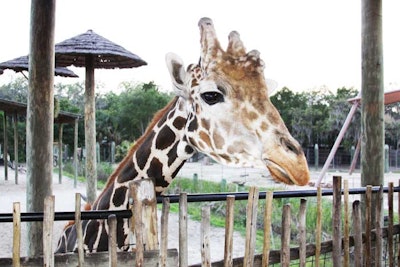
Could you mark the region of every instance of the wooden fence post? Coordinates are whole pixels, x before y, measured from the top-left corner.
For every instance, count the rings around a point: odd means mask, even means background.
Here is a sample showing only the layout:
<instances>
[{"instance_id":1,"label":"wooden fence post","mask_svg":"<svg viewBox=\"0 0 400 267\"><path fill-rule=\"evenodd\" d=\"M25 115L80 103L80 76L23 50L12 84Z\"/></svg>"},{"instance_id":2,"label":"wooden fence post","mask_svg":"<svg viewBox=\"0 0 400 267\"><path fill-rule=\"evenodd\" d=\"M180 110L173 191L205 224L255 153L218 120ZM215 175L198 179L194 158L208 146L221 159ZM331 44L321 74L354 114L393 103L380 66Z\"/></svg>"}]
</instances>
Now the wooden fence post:
<instances>
[{"instance_id":1,"label":"wooden fence post","mask_svg":"<svg viewBox=\"0 0 400 267\"><path fill-rule=\"evenodd\" d=\"M306 265L306 210L307 200L303 198L300 200L299 219L299 226L298 224L299 232L299 243L300 241L299 248L299 262L300 267L305 267Z\"/></svg>"},{"instance_id":2,"label":"wooden fence post","mask_svg":"<svg viewBox=\"0 0 400 267\"><path fill-rule=\"evenodd\" d=\"M167 265L167 260L168 240L168 221L170 206L170 199L166 197L164 198L163 199L162 207L161 222L161 231L160 252L160 266L162 267L166 267Z\"/></svg>"},{"instance_id":3,"label":"wooden fence post","mask_svg":"<svg viewBox=\"0 0 400 267\"><path fill-rule=\"evenodd\" d=\"M75 226L77 235L78 255L78 265L79 267L83 267L84 265L84 258L83 239L83 232L81 218L81 197L80 193L76 193L75 196Z\"/></svg>"},{"instance_id":4,"label":"wooden fence post","mask_svg":"<svg viewBox=\"0 0 400 267\"><path fill-rule=\"evenodd\" d=\"M211 267L210 246L210 206L206 206L202 207L201 232L201 257L202 267Z\"/></svg>"},{"instance_id":5,"label":"wooden fence post","mask_svg":"<svg viewBox=\"0 0 400 267\"><path fill-rule=\"evenodd\" d=\"M20 204L19 202L15 202L14 204L13 202L13 266L16 267L20 267L20 258L21 238L21 219Z\"/></svg>"},{"instance_id":6,"label":"wooden fence post","mask_svg":"<svg viewBox=\"0 0 400 267\"><path fill-rule=\"evenodd\" d=\"M315 243L316 248L315 255L315 267L319 267L320 261L321 244L322 220L322 191L321 186L317 186L317 218L315 235L315 239L316 245Z\"/></svg>"},{"instance_id":7,"label":"wooden fence post","mask_svg":"<svg viewBox=\"0 0 400 267\"><path fill-rule=\"evenodd\" d=\"M144 260L144 256L143 254L144 250L155 250L159 248L158 241L157 211L156 200L154 185L151 179L142 179L130 182L130 188L133 201L132 215L134 218L135 225L136 251L136 266L138 267L143 266Z\"/></svg>"},{"instance_id":8,"label":"wooden fence post","mask_svg":"<svg viewBox=\"0 0 400 267\"><path fill-rule=\"evenodd\" d=\"M290 245L291 223L291 209L290 204L285 204L283 207L282 217L282 221L281 248L281 266L284 267L289 267L290 265Z\"/></svg>"},{"instance_id":9,"label":"wooden fence post","mask_svg":"<svg viewBox=\"0 0 400 267\"><path fill-rule=\"evenodd\" d=\"M187 226L188 228L187 221L187 193L184 192L180 194L179 201L179 267L187 267L188 265L188 253Z\"/></svg>"},{"instance_id":10,"label":"wooden fence post","mask_svg":"<svg viewBox=\"0 0 400 267\"><path fill-rule=\"evenodd\" d=\"M378 267L382 266L382 238L383 240L382 231L382 227L383 227L381 219L382 217L382 212L383 192L383 186L381 185L378 193L376 199L376 208L375 206L376 211L375 232L375 266Z\"/></svg>"},{"instance_id":11,"label":"wooden fence post","mask_svg":"<svg viewBox=\"0 0 400 267\"><path fill-rule=\"evenodd\" d=\"M344 243L344 259L343 266L345 267L349 267L350 261L350 247L349 240L350 236L349 229L350 231L349 222L349 190L348 179L344 180L344 237L343 235L344 240L343 245Z\"/></svg>"},{"instance_id":12,"label":"wooden fence post","mask_svg":"<svg viewBox=\"0 0 400 267\"><path fill-rule=\"evenodd\" d=\"M354 238L354 267L359 267L363 266L363 260L362 235L363 235L362 226L361 213L360 202L361 201L357 200L353 202L353 207L352 211Z\"/></svg>"},{"instance_id":13,"label":"wooden fence post","mask_svg":"<svg viewBox=\"0 0 400 267\"><path fill-rule=\"evenodd\" d=\"M107 223L109 228L108 239L109 260L109 267L116 267L118 266L117 261L117 219L115 215L116 214L113 214L108 216Z\"/></svg>"},{"instance_id":14,"label":"wooden fence post","mask_svg":"<svg viewBox=\"0 0 400 267\"><path fill-rule=\"evenodd\" d=\"M398 201L398 218L400 218L400 193L399 191L397 195ZM398 246L397 259L397 260L400 264L400 246ZM400 188L400 181L399 179L399 185L398 185Z\"/></svg>"},{"instance_id":15,"label":"wooden fence post","mask_svg":"<svg viewBox=\"0 0 400 267\"><path fill-rule=\"evenodd\" d=\"M259 196L259 192L258 188L254 186L250 188L248 199L246 215L246 234L244 262L243 266L253 267L254 260L255 246L256 236L257 216L258 202Z\"/></svg>"},{"instance_id":16,"label":"wooden fence post","mask_svg":"<svg viewBox=\"0 0 400 267\"><path fill-rule=\"evenodd\" d=\"M372 209L371 204L372 206L372 187L371 185L367 185L366 189L366 193L365 214L365 232L366 236L365 245L365 251L364 255L365 255L364 261L365 259L365 265L363 266L372 266L371 250L372 244L371 245L371 240L372 222L371 224Z\"/></svg>"},{"instance_id":17,"label":"wooden fence post","mask_svg":"<svg viewBox=\"0 0 400 267\"><path fill-rule=\"evenodd\" d=\"M268 267L269 265L270 241L271 243L270 236L271 231L272 211L273 193L274 192L270 191L266 193L266 200L264 214L264 236L263 249L262 266Z\"/></svg>"},{"instance_id":18,"label":"wooden fence post","mask_svg":"<svg viewBox=\"0 0 400 267\"><path fill-rule=\"evenodd\" d=\"M54 195L45 198L44 202L43 235L43 256L44 266L47 267L54 267L54 254L52 246L53 238L54 211L54 203L55 199Z\"/></svg>"},{"instance_id":19,"label":"wooden fence post","mask_svg":"<svg viewBox=\"0 0 400 267\"><path fill-rule=\"evenodd\" d=\"M394 186L393 182L389 182L388 199L388 206L389 210L388 219L389 219L388 224L388 241L389 259L389 267L394 267L394 252L393 233L394 223L393 204Z\"/></svg>"},{"instance_id":20,"label":"wooden fence post","mask_svg":"<svg viewBox=\"0 0 400 267\"><path fill-rule=\"evenodd\" d=\"M233 239L234 217L234 206L235 196L233 195L228 195L227 197L226 210L225 231L225 235L224 256L224 267L231 267L233 264L233 254L232 256L233 248Z\"/></svg>"},{"instance_id":21,"label":"wooden fence post","mask_svg":"<svg viewBox=\"0 0 400 267\"><path fill-rule=\"evenodd\" d=\"M341 224L341 176L333 176L333 234L332 232L333 237L333 241L332 245L333 247L332 252L333 266L341 266L342 243Z\"/></svg>"}]
</instances>

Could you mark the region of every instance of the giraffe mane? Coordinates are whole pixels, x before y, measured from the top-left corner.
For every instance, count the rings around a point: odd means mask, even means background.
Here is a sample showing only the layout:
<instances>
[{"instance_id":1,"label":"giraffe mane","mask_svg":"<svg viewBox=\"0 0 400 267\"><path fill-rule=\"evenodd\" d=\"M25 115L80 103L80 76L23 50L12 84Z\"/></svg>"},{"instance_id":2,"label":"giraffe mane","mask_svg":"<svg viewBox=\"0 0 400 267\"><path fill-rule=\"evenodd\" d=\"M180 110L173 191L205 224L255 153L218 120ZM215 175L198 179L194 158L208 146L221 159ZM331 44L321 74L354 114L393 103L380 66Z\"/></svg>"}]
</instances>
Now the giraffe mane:
<instances>
[{"instance_id":1,"label":"giraffe mane","mask_svg":"<svg viewBox=\"0 0 400 267\"><path fill-rule=\"evenodd\" d=\"M174 97L166 106L157 112L156 113L153 118L149 125L147 127L144 134L138 139L130 149L127 154L110 176L107 181L105 188L109 187L115 180L118 176L122 169L126 164L127 162L132 160L133 154L141 145L152 130L165 113L168 110L175 104L178 98L179 97ZM101 199L101 198L104 193L104 189L99 196L98 195L97 199ZM97 201L96 199L95 204Z\"/></svg>"}]
</instances>

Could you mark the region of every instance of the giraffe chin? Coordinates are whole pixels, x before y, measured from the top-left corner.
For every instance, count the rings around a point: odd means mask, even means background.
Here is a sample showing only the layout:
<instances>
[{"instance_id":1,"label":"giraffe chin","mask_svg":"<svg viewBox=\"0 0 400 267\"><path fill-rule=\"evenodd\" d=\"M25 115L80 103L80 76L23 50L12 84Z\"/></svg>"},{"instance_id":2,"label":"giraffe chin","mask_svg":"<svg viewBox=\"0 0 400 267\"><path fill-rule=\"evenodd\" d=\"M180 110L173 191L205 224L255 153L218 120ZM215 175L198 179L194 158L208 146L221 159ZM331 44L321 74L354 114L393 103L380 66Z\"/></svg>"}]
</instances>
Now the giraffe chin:
<instances>
[{"instance_id":1,"label":"giraffe chin","mask_svg":"<svg viewBox=\"0 0 400 267\"><path fill-rule=\"evenodd\" d=\"M267 163L267 167L273 179L278 182L284 183L290 185L296 184L292 179L290 175L288 175L286 171L277 164L271 161L268 161Z\"/></svg>"}]
</instances>

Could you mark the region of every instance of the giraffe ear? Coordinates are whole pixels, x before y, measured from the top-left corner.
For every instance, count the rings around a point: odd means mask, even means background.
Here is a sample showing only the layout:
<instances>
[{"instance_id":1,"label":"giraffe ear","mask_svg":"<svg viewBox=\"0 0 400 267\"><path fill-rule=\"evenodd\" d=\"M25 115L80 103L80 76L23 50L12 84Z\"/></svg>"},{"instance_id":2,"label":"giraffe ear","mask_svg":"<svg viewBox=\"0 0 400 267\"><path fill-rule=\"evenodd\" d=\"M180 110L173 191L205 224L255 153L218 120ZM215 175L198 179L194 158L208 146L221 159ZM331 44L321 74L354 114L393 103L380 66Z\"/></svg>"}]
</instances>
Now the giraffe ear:
<instances>
[{"instance_id":1,"label":"giraffe ear","mask_svg":"<svg viewBox=\"0 0 400 267\"><path fill-rule=\"evenodd\" d=\"M166 56L166 63L172 80L172 84L174 89L177 94L178 95L184 97L185 99L187 98L187 94L185 84L186 73L184 68L184 64L181 58L177 55L173 53L168 53Z\"/></svg>"}]
</instances>

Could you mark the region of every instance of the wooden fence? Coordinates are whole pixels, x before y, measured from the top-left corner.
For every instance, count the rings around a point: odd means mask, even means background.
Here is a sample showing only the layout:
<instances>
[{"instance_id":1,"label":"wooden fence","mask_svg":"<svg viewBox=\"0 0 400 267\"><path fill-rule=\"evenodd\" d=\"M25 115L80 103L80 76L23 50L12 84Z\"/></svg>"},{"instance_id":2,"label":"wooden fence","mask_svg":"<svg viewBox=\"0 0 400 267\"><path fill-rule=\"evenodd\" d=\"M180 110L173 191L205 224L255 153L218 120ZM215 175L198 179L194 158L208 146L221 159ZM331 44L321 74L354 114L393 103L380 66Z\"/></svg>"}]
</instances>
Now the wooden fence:
<instances>
[{"instance_id":1,"label":"wooden fence","mask_svg":"<svg viewBox=\"0 0 400 267\"><path fill-rule=\"evenodd\" d=\"M248 194L246 214L246 240L243 246L244 256L239 258L232 257L235 195L228 195L226 199L226 213L224 259L218 262L211 262L210 251L210 206L202 207L201 236L201 245L198 250L201 255L201 263L193 266L271 266L277 262L281 266L293 266L293 261L299 266L307 266L307 259L313 257L313 266L323 266L322 255L330 252L332 266L397 266L400 247L395 244L394 237L400 235L400 225L394 225L394 194L400 190L391 183L386 188L369 186L357 190L365 192L365 222L362 222L360 200L349 203L349 190L347 180L343 181L343 190L341 177L333 177L333 189L329 192L320 188L316 189L317 205L317 220L314 233L316 242L312 244L306 244L306 216L307 202L306 198L301 198L297 226L299 232L298 245L293 245L291 238L291 222L292 210L289 204L283 206L281 228L281 250L271 250L271 221L273 192L260 193L256 187L251 187ZM187 209L187 193L179 194L179 248L168 249L168 221L170 202L168 197L163 198L160 237L157 228L157 203L151 180L143 180L131 182L131 195L133 199L132 212L132 223L135 235L136 247L134 252L116 252L116 215L108 216L109 233L109 252L85 254L83 250L82 232L78 230L78 252L59 255L54 255L52 246L54 215L54 196L45 199L45 209L43 219L43 256L36 258L20 257L21 216L19 203L14 203L13 212L13 245L12 258L0 259L0 266L188 266ZM328 241L322 241L322 195L332 195L333 239ZM261 254L256 254L256 236L259 199L260 195L265 196L265 207L263 216L264 240ZM386 226L379 220L371 222L372 211L376 208L377 218L381 217L384 193L387 193L388 213ZM77 229L81 229L80 195L76 194L76 202L75 221ZM378 194L378 199L381 203L372 208L371 204L372 194ZM400 203L398 203L398 215L400 214ZM387 247L382 243L386 239ZM349 235L352 228L353 235Z\"/></svg>"}]
</instances>

